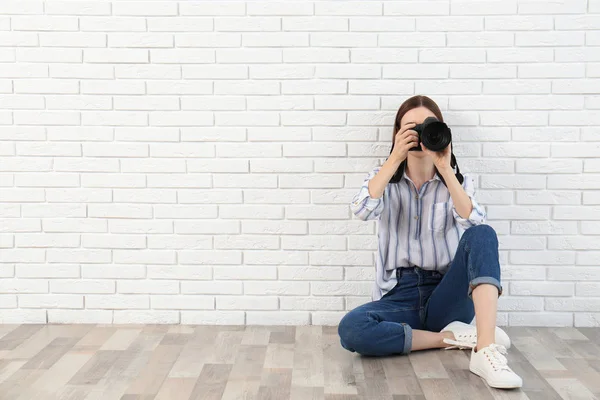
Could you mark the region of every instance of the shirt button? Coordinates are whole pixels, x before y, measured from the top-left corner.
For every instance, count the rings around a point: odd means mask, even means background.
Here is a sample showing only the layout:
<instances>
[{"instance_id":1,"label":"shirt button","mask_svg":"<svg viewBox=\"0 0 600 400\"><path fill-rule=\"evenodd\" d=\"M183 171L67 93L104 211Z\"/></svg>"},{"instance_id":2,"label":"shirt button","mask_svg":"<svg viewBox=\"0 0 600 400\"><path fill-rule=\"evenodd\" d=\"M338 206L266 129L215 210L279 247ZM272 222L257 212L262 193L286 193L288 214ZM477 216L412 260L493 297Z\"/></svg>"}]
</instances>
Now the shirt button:
<instances>
[{"instance_id":1,"label":"shirt button","mask_svg":"<svg viewBox=\"0 0 600 400\"><path fill-rule=\"evenodd\" d=\"M418 201L419 197L418 194L417 196L416 194L415 199L417 199Z\"/></svg>"},{"instance_id":2,"label":"shirt button","mask_svg":"<svg viewBox=\"0 0 600 400\"><path fill-rule=\"evenodd\" d=\"M416 216L415 215L415 219L418 219L420 217Z\"/></svg>"}]
</instances>

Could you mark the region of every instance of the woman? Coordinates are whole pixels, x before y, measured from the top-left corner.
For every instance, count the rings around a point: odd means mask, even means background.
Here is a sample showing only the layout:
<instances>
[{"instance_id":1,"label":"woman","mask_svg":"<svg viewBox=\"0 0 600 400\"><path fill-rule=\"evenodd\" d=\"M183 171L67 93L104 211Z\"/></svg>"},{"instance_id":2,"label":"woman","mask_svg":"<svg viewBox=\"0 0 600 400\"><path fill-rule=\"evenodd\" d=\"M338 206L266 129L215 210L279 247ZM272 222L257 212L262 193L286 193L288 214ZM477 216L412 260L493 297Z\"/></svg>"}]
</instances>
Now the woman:
<instances>
[{"instance_id":1,"label":"woman","mask_svg":"<svg viewBox=\"0 0 600 400\"><path fill-rule=\"evenodd\" d=\"M353 309L341 320L338 330L342 346L350 351L377 356L408 353L417 350L436 348L471 348L470 370L484 379L491 387L514 388L523 386L521 378L510 369L504 356L511 342L506 333L496 326L497 299L502 292L497 237L493 228L485 224L487 214L474 198L474 183L469 175L460 173L450 145L443 151L432 152L420 144L420 151L408 151L419 144L417 132L411 129L431 116L443 121L439 107L427 96L414 96L405 101L398 110L395 121L392 151L383 165L372 170L351 202L352 212L362 220L378 220L378 250L373 301ZM476 314L476 327L470 324Z\"/></svg>"}]
</instances>

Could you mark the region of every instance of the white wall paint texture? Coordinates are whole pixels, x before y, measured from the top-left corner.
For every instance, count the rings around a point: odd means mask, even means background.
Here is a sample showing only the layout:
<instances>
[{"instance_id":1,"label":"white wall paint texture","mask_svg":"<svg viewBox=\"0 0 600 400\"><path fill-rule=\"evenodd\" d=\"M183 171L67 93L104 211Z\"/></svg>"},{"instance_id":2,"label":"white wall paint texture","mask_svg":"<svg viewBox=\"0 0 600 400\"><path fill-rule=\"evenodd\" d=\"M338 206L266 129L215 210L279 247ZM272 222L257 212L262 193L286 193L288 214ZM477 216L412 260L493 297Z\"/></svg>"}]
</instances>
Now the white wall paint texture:
<instances>
[{"instance_id":1,"label":"white wall paint texture","mask_svg":"<svg viewBox=\"0 0 600 400\"><path fill-rule=\"evenodd\" d=\"M0 8L0 323L336 324L346 311L368 301L373 278L376 224L352 217L348 203L369 170L388 156L394 114L401 102L413 94L427 94L439 103L456 137L456 153L462 170L477 174L478 197L500 237L503 278L508 294L500 299L499 323L513 325L600 326L600 1L264 1L1 1Z\"/></svg>"}]
</instances>

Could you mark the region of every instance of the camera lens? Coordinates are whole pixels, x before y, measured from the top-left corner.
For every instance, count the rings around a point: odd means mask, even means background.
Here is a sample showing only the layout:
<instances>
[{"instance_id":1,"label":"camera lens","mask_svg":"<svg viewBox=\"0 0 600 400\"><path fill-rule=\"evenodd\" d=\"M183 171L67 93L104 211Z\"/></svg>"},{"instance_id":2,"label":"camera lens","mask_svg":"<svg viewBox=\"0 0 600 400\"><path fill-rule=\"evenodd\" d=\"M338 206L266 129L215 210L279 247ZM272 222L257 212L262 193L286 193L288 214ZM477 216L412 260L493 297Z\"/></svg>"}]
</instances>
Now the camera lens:
<instances>
[{"instance_id":1,"label":"camera lens","mask_svg":"<svg viewBox=\"0 0 600 400\"><path fill-rule=\"evenodd\" d=\"M431 151L443 151L451 142L451 132L447 125L433 117L429 117L423 122L423 126L421 138L424 146Z\"/></svg>"}]
</instances>

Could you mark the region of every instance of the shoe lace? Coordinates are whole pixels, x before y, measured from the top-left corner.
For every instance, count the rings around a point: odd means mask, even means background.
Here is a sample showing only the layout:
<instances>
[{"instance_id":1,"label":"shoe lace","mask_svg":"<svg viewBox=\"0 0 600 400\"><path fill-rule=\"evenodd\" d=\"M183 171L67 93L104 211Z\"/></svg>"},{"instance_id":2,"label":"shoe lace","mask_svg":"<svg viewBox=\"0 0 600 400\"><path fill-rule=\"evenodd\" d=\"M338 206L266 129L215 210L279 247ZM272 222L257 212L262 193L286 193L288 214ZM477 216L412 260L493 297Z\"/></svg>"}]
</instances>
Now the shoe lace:
<instances>
[{"instance_id":1,"label":"shoe lace","mask_svg":"<svg viewBox=\"0 0 600 400\"><path fill-rule=\"evenodd\" d=\"M507 364L507 359L505 356L507 353L507 349L502 345L497 344L493 343L484 350L486 357L491 364L494 370L499 371L504 370L511 371Z\"/></svg>"},{"instance_id":2,"label":"shoe lace","mask_svg":"<svg viewBox=\"0 0 600 400\"><path fill-rule=\"evenodd\" d=\"M465 349L471 349L476 346L477 340L477 334L471 334L455 333L455 340L447 338L443 338L443 342L452 346L444 348L447 350L457 348L462 350Z\"/></svg>"},{"instance_id":3,"label":"shoe lace","mask_svg":"<svg viewBox=\"0 0 600 400\"><path fill-rule=\"evenodd\" d=\"M474 347L476 343L459 340L455 340L447 338L443 338L443 342L450 345L451 346L445 347L445 350L448 350L457 348L462 350L466 349L470 349Z\"/></svg>"}]
</instances>

